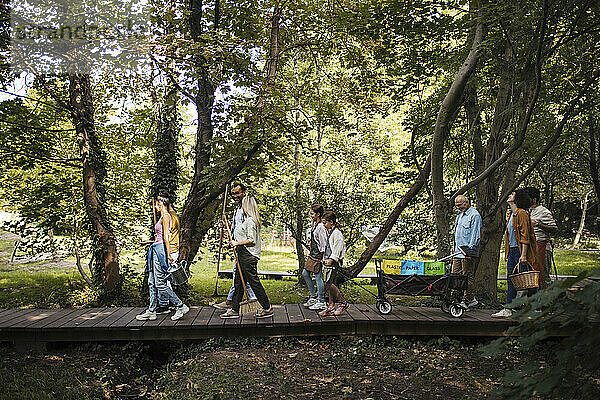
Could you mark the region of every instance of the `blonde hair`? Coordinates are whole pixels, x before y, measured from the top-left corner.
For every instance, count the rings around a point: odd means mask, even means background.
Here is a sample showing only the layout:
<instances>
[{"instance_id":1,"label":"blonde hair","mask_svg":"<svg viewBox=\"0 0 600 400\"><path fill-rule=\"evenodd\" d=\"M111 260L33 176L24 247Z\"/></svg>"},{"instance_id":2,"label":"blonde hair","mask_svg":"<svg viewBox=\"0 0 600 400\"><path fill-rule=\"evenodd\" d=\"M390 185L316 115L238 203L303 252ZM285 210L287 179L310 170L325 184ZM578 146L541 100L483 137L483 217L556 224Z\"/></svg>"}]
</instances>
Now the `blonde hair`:
<instances>
[{"instance_id":1,"label":"blonde hair","mask_svg":"<svg viewBox=\"0 0 600 400\"><path fill-rule=\"evenodd\" d=\"M246 196L242 198L241 209L248 217L252 217L256 224L259 231L261 228L260 218L259 214L257 204L254 198L250 196Z\"/></svg>"}]
</instances>

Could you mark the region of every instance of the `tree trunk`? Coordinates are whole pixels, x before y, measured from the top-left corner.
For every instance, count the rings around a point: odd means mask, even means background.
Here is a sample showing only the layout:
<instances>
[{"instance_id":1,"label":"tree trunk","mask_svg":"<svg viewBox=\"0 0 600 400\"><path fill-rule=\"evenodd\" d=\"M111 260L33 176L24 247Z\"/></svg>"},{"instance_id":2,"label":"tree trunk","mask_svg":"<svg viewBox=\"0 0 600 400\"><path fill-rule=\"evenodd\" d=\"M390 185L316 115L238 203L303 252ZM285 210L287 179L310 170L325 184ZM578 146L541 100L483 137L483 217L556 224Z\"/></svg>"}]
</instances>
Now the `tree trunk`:
<instances>
[{"instance_id":1,"label":"tree trunk","mask_svg":"<svg viewBox=\"0 0 600 400\"><path fill-rule=\"evenodd\" d=\"M580 239L583 233L588 205L588 199L591 192L587 192L582 202L582 214L579 227L577 232L572 246L573 248L577 248L579 244Z\"/></svg>"},{"instance_id":2,"label":"tree trunk","mask_svg":"<svg viewBox=\"0 0 600 400\"><path fill-rule=\"evenodd\" d=\"M180 260L187 260L189 266L196 255L202 239L208 230L219 205L218 196L224 192L225 188L250 161L260 148L262 143L244 143L249 148L241 157L232 160L227 169L219 172L220 176L215 179L210 179L211 143L213 135L213 129L211 117L214 98L214 86L210 79L207 67L208 60L198 54L195 61L198 77L198 90L195 101L198 113L198 121L195 168L190 191L187 198L182 212L181 223ZM265 107L265 97L273 86L277 70L279 55L279 26L281 15L281 7L277 6L273 10L273 14L271 18L269 55L265 67L265 79L259 90L255 105L250 114L241 125L242 127L239 137L244 138L259 126ZM190 0L190 29L195 41L201 41L201 33L202 2L198 0ZM218 27L218 19L213 26Z\"/></svg>"},{"instance_id":3,"label":"tree trunk","mask_svg":"<svg viewBox=\"0 0 600 400\"><path fill-rule=\"evenodd\" d=\"M94 278L96 285L100 286L104 295L110 295L116 292L120 287L119 263L115 237L110 226L105 206L105 195L104 180L106 176L106 158L95 130L94 111L89 75L73 73L68 75L70 80L69 88L71 116L77 135L77 139L83 164L83 177L84 203L89 221L94 249Z\"/></svg>"},{"instance_id":4,"label":"tree trunk","mask_svg":"<svg viewBox=\"0 0 600 400\"><path fill-rule=\"evenodd\" d=\"M151 185L151 196L153 197L161 193L166 194L173 205L177 200L178 176L179 172L178 163L179 154L178 149L179 119L177 109L178 96L177 89L170 84L161 90L165 92L162 96L157 94L155 88L153 88L153 106L154 120L156 128L156 134L154 145L155 169Z\"/></svg>"},{"instance_id":5,"label":"tree trunk","mask_svg":"<svg viewBox=\"0 0 600 400\"><path fill-rule=\"evenodd\" d=\"M449 134L451 125L455 117L468 80L475 68L480 55L482 42L485 36L486 26L483 19L482 13L480 10L477 20L471 49L456 75L452 84L440 106L435 125L431 151L431 166L432 182L433 204L435 217L437 254L438 259L450 253L449 227L448 216L451 209L444 193L443 163L445 142Z\"/></svg>"}]
</instances>

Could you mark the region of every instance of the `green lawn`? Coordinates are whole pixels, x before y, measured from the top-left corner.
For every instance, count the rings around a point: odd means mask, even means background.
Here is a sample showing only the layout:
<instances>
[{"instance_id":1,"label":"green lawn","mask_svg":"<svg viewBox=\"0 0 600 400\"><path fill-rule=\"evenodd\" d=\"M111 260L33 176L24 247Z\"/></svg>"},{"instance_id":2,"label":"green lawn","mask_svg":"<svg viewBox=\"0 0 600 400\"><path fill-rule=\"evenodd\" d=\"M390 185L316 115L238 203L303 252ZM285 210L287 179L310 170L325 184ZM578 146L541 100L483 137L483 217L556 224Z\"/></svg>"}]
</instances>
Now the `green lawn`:
<instances>
[{"instance_id":1,"label":"green lawn","mask_svg":"<svg viewBox=\"0 0 600 400\"><path fill-rule=\"evenodd\" d=\"M83 285L73 260L54 262L19 263L9 264L9 259L14 241L0 239L0 308L19 307L41 307L48 308L89 306L95 297L94 293ZM199 261L192 264L191 289L189 303L196 305L207 305L223 299L210 297L214 292L216 265L213 261L214 255L206 253L206 249L201 249L198 257ZM140 285L144 267L144 249L125 250L119 255L123 269L131 271L124 295L116 304L138 305L143 307L144 301L140 293ZM591 269L600 268L600 257L595 253L561 250L556 250L555 258L559 274L568 275ZM307 295L307 290L299 284L297 279L271 280L262 281L272 302L276 304L303 302ZM289 271L296 271L297 267L296 255L289 248L264 248L258 270ZM352 302L375 303L375 297L353 284L349 283L341 288L347 300ZM422 297L393 296L392 302L414 305L437 305L437 299ZM220 279L217 290L218 294L227 294L232 282L230 279ZM220 269L232 269L233 263L229 257L221 262ZM377 288L365 280L359 282L375 294ZM499 282L499 297L504 296L506 283ZM505 263L501 256L499 274L505 273ZM370 263L363 273L374 273L374 264Z\"/></svg>"}]
</instances>

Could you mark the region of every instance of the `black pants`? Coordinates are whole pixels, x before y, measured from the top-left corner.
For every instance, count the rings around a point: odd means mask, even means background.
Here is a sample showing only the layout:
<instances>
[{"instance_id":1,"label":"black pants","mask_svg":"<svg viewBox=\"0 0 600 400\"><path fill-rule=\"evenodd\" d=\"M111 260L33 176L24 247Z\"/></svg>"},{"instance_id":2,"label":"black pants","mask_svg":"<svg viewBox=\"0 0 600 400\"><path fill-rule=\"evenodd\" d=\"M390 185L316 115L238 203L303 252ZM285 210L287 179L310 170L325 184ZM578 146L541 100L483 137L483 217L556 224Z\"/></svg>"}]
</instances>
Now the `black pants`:
<instances>
[{"instance_id":1,"label":"black pants","mask_svg":"<svg viewBox=\"0 0 600 400\"><path fill-rule=\"evenodd\" d=\"M238 246L234 249L237 253L239 264L243 275L244 281L250 285L263 309L268 310L270 307L270 303L265 291L257 275L257 268L258 258L254 256L243 246ZM232 300L232 309L237 312L239 312L239 305L244 295L244 287L239 273L236 273L234 281L234 294Z\"/></svg>"}]
</instances>

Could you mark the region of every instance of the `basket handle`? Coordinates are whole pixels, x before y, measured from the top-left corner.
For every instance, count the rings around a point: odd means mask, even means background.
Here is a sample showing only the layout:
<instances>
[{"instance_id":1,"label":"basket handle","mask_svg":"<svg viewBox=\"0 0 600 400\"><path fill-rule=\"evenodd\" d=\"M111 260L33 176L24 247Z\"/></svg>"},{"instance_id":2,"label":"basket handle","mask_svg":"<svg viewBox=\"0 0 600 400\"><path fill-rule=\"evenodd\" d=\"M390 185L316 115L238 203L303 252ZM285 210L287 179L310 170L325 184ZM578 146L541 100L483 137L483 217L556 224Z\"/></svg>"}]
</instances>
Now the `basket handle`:
<instances>
[{"instance_id":1,"label":"basket handle","mask_svg":"<svg viewBox=\"0 0 600 400\"><path fill-rule=\"evenodd\" d=\"M519 265L521 265L521 264L520 260L515 266L512 273L515 274L519 269ZM532 272L534 269L530 262L526 262L525 265L527 265L530 269Z\"/></svg>"}]
</instances>

